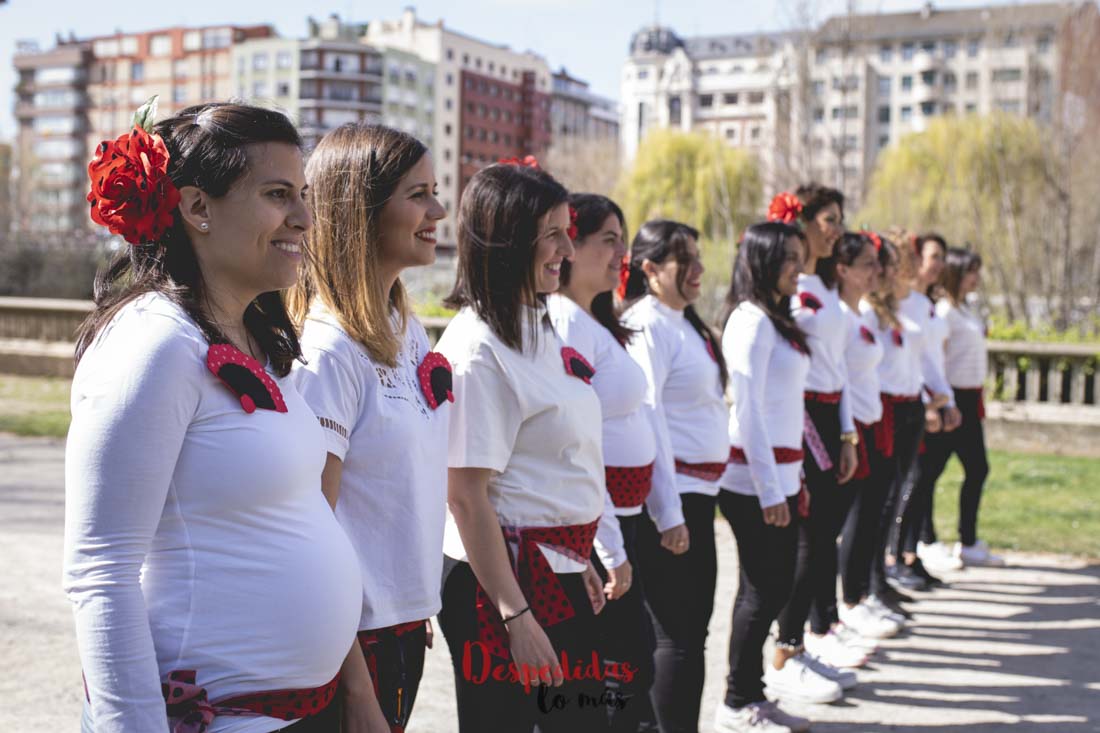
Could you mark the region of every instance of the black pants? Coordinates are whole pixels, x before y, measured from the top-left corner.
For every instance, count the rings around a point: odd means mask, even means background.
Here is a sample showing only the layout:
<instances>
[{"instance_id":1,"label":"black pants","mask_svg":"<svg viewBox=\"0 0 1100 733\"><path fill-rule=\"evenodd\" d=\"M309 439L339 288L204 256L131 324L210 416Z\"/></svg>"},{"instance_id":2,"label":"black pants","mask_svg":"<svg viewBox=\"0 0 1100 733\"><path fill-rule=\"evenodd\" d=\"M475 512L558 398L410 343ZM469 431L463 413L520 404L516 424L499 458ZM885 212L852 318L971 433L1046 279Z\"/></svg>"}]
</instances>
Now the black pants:
<instances>
[{"instance_id":1,"label":"black pants","mask_svg":"<svg viewBox=\"0 0 1100 733\"><path fill-rule=\"evenodd\" d=\"M836 582L838 566L837 541L855 493L850 484L838 485L836 476L839 461L840 445L839 405L807 401L806 409L834 465L827 470L821 470L808 448L803 465L810 498L810 512L807 520L799 524L798 550L794 582L790 598L779 616L779 642L797 647L803 643L805 624L809 616L812 632L824 635L837 619L837 604Z\"/></svg>"},{"instance_id":2,"label":"black pants","mask_svg":"<svg viewBox=\"0 0 1100 733\"><path fill-rule=\"evenodd\" d=\"M733 530L739 553L739 583L733 609L729 648L729 671L727 679L726 705L736 708L765 700L763 681L763 648L773 621L787 602L794 582L799 526L796 496L787 500L792 522L783 528L765 524L758 498L722 490L719 496L719 508Z\"/></svg>"},{"instance_id":3,"label":"black pants","mask_svg":"<svg viewBox=\"0 0 1100 733\"><path fill-rule=\"evenodd\" d=\"M696 493L681 494L684 517L690 536L690 550L680 555L674 555L660 546L660 535L651 521L641 523L637 542L639 562L645 576L645 596L656 638L655 673L651 696L661 733L692 733L697 732L705 672L704 651L708 625L713 609L717 570L714 528L716 498Z\"/></svg>"},{"instance_id":4,"label":"black pants","mask_svg":"<svg viewBox=\"0 0 1100 733\"><path fill-rule=\"evenodd\" d=\"M870 593L870 573L876 546L881 551L881 544L877 544L879 525L896 466L895 461L882 455L875 449L873 428L860 429L860 439L864 444L870 466L870 475L862 479L852 479L853 503L843 526L839 554L839 562L844 602L854 606Z\"/></svg>"},{"instance_id":5,"label":"black pants","mask_svg":"<svg viewBox=\"0 0 1100 733\"><path fill-rule=\"evenodd\" d=\"M341 725L341 714L342 708L339 692L331 703L323 710L317 713L278 730L296 733L340 733Z\"/></svg>"},{"instance_id":6,"label":"black pants","mask_svg":"<svg viewBox=\"0 0 1100 733\"><path fill-rule=\"evenodd\" d=\"M878 534L870 578L871 592L878 593L886 587L886 581L884 557L887 552L896 556L899 530L911 494L906 491L905 479L915 463L924 427L924 407L921 401L894 404L894 447L892 465L884 477L888 481L886 498L880 518Z\"/></svg>"},{"instance_id":7,"label":"black pants","mask_svg":"<svg viewBox=\"0 0 1100 733\"><path fill-rule=\"evenodd\" d=\"M901 490L896 518L896 529L894 541L894 554L899 557L904 553L912 553L916 551L916 544L927 512L931 510L931 501L930 494L933 487L919 481L919 464L922 458L920 450L929 435L924 432L924 411L922 405L920 415L920 427L911 456L899 454L899 469Z\"/></svg>"},{"instance_id":8,"label":"black pants","mask_svg":"<svg viewBox=\"0 0 1100 733\"><path fill-rule=\"evenodd\" d=\"M932 434L925 437L926 452L919 459L916 473L914 497L926 497L922 509L925 518L930 516L935 486L952 454L959 457L964 473L960 496L958 534L962 545L973 545L977 539L977 516L985 481L989 472L983 425L980 415L981 396L979 390L957 390L956 401L962 417L961 425L953 432ZM911 529L905 541L905 551L915 551L916 537ZM927 536L920 536L921 541L928 541Z\"/></svg>"},{"instance_id":9,"label":"black pants","mask_svg":"<svg viewBox=\"0 0 1100 733\"><path fill-rule=\"evenodd\" d=\"M526 693L522 684L494 679L491 672L500 666L512 664L511 660L488 659L474 643L479 638L476 605L477 580L469 564L460 561L447 576L443 588L443 604L437 620L450 648L454 671L459 730L463 733L531 733L536 723L542 733L577 733L605 730L607 725L606 704L602 697L604 683L586 674L557 688L540 686ZM594 653L600 668L596 619L580 573L566 573L557 575L575 612L574 618L543 628L556 652L567 655L569 668L591 665Z\"/></svg>"},{"instance_id":10,"label":"black pants","mask_svg":"<svg viewBox=\"0 0 1100 733\"><path fill-rule=\"evenodd\" d=\"M637 537L641 523L652 523L645 514L618 516L624 542L624 548L633 572L633 579L629 590L618 599L609 601L597 618L601 655L608 673L605 683L609 699L613 697L621 701L619 705L608 705L611 732L635 733L643 721L654 723L651 703L649 698L654 672L655 635L645 604L643 572L638 562ZM594 553L592 562L603 579L607 580L607 574Z\"/></svg>"},{"instance_id":11,"label":"black pants","mask_svg":"<svg viewBox=\"0 0 1100 733\"><path fill-rule=\"evenodd\" d=\"M426 626L422 624L419 628L407 632L399 636L391 630L379 631L370 643L360 642L382 712L393 731L403 731L411 715L423 672L426 646Z\"/></svg>"}]
</instances>

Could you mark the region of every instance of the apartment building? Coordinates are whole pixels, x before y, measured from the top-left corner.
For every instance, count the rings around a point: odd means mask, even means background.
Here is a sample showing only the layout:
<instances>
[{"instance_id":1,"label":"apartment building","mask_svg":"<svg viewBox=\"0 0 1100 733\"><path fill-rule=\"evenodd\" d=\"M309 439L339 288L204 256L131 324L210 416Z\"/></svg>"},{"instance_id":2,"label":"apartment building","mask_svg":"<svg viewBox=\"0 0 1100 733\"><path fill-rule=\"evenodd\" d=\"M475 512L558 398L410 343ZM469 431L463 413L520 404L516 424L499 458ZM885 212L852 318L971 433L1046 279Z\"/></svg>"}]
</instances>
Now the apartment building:
<instances>
[{"instance_id":1,"label":"apartment building","mask_svg":"<svg viewBox=\"0 0 1100 733\"><path fill-rule=\"evenodd\" d=\"M552 85L550 119L554 145L569 147L572 143L605 142L617 146L619 135L619 116L617 102L591 93L588 82L572 76L563 68L552 74Z\"/></svg>"}]
</instances>

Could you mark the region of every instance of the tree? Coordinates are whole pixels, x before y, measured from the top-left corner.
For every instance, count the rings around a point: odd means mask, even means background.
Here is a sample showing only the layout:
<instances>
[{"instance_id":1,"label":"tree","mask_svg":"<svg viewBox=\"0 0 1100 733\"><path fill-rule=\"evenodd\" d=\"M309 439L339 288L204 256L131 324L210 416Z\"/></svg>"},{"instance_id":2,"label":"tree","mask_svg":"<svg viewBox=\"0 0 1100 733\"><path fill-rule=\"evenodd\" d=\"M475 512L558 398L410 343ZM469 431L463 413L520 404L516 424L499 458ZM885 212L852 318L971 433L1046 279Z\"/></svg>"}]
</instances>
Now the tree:
<instances>
[{"instance_id":1,"label":"tree","mask_svg":"<svg viewBox=\"0 0 1100 733\"><path fill-rule=\"evenodd\" d=\"M653 130L643 140L632 166L624 175L617 192L617 199L624 209L629 227L636 229L646 221L658 218L674 219L698 228L701 238L699 244L707 271L704 275L704 294L700 309L708 315L715 315L729 283L734 252L741 233L748 224L762 218L761 196L762 184L758 161L752 153L728 147L721 140L707 133Z\"/></svg>"},{"instance_id":2,"label":"tree","mask_svg":"<svg viewBox=\"0 0 1100 733\"><path fill-rule=\"evenodd\" d=\"M1092 250L1074 242L1085 241L1071 216L1071 182L1076 176L1048 128L1033 119L998 113L985 117L943 117L933 120L924 132L910 134L880 155L866 204L854 221L882 229L898 224L914 230L937 230L953 245L972 247L982 254L992 291L999 294L1008 318L1034 325L1037 320L1050 320L1062 330L1074 324L1086 329L1089 319L1073 294L1090 292L1093 277Z\"/></svg>"}]
</instances>

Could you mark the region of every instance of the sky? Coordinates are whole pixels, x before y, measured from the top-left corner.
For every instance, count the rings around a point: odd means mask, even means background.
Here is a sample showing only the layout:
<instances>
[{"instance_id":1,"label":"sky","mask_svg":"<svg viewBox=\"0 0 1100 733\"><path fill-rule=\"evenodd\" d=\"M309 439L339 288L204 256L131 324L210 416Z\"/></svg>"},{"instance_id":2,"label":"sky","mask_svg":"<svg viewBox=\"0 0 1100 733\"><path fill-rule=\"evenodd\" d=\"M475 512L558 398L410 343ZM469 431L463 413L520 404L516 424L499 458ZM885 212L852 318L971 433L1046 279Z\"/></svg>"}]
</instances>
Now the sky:
<instances>
[{"instance_id":1,"label":"sky","mask_svg":"<svg viewBox=\"0 0 1100 733\"><path fill-rule=\"evenodd\" d=\"M14 99L15 72L11 62L17 39L34 39L44 48L52 47L55 33L84 37L181 25L195 26L222 23L250 24L271 23L283 37L304 37L308 13L319 19L333 13L353 22L398 18L405 7L413 4L420 19L432 22L442 18L447 27L488 41L541 54L554 70L564 66L572 75L589 81L594 92L616 100L619 96L619 78L633 32L658 20L684 36L787 30L797 26L797 7L806 7L818 21L843 12L853 1L858 13L916 10L923 0L676 0L419 0L316 0L307 4L296 0L189 0L174 3L154 0L0 0L0 141L9 141L15 136ZM936 7L946 8L982 4L1011 4L1001 0L936 0Z\"/></svg>"}]
</instances>

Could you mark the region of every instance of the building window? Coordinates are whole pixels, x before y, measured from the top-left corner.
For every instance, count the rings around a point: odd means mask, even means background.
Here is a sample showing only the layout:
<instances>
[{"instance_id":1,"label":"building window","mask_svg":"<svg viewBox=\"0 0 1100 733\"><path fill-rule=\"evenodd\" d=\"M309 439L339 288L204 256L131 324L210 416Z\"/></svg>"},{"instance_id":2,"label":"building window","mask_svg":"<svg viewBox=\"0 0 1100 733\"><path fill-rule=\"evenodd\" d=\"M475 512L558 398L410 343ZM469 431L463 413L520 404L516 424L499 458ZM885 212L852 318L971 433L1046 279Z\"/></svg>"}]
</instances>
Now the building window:
<instances>
[{"instance_id":1,"label":"building window","mask_svg":"<svg viewBox=\"0 0 1100 733\"><path fill-rule=\"evenodd\" d=\"M818 97L822 96L825 91L825 85L824 81L817 80L812 82L812 92L813 96Z\"/></svg>"},{"instance_id":2,"label":"building window","mask_svg":"<svg viewBox=\"0 0 1100 733\"><path fill-rule=\"evenodd\" d=\"M468 66L470 62L470 57L468 53L467 54L463 54L462 60L462 64Z\"/></svg>"},{"instance_id":3,"label":"building window","mask_svg":"<svg viewBox=\"0 0 1100 733\"><path fill-rule=\"evenodd\" d=\"M980 47L980 39L970 39L967 44L967 53L968 57L973 58L977 57L979 53Z\"/></svg>"},{"instance_id":4,"label":"building window","mask_svg":"<svg viewBox=\"0 0 1100 733\"><path fill-rule=\"evenodd\" d=\"M992 81L996 83L1014 82L1022 80L1022 70L1018 68L1004 68L992 70Z\"/></svg>"},{"instance_id":5,"label":"building window","mask_svg":"<svg viewBox=\"0 0 1100 733\"><path fill-rule=\"evenodd\" d=\"M643 80L647 78L649 74L648 69L640 69L638 72L637 77L639 80Z\"/></svg>"},{"instance_id":6,"label":"building window","mask_svg":"<svg viewBox=\"0 0 1100 733\"><path fill-rule=\"evenodd\" d=\"M714 96L711 94L700 95L699 101L702 108L709 108L713 106Z\"/></svg>"},{"instance_id":7,"label":"building window","mask_svg":"<svg viewBox=\"0 0 1100 733\"><path fill-rule=\"evenodd\" d=\"M879 136L878 145L880 149L886 147L889 143L889 134L884 134Z\"/></svg>"},{"instance_id":8,"label":"building window","mask_svg":"<svg viewBox=\"0 0 1100 733\"><path fill-rule=\"evenodd\" d=\"M908 43L903 43L901 47L901 55L903 60L913 60L915 53L915 44L910 42Z\"/></svg>"},{"instance_id":9,"label":"building window","mask_svg":"<svg viewBox=\"0 0 1100 733\"><path fill-rule=\"evenodd\" d=\"M815 53L815 63L820 64L825 63L828 58L828 53L827 49L823 48L818 48Z\"/></svg>"},{"instance_id":10,"label":"building window","mask_svg":"<svg viewBox=\"0 0 1100 733\"><path fill-rule=\"evenodd\" d=\"M913 79L911 75L903 75L901 81L901 87L903 91L911 91L913 84Z\"/></svg>"},{"instance_id":11,"label":"building window","mask_svg":"<svg viewBox=\"0 0 1100 733\"><path fill-rule=\"evenodd\" d=\"M291 92L291 86L289 82L282 81L277 83L276 88L276 92L277 96L282 97L286 97L290 96Z\"/></svg>"},{"instance_id":12,"label":"building window","mask_svg":"<svg viewBox=\"0 0 1100 733\"><path fill-rule=\"evenodd\" d=\"M277 68L282 69L290 69L293 65L293 54L288 51L281 51L277 53L276 62Z\"/></svg>"},{"instance_id":13,"label":"building window","mask_svg":"<svg viewBox=\"0 0 1100 733\"><path fill-rule=\"evenodd\" d=\"M878 93L879 97L886 97L890 96L892 86L890 77L879 77L877 81Z\"/></svg>"},{"instance_id":14,"label":"building window","mask_svg":"<svg viewBox=\"0 0 1100 733\"><path fill-rule=\"evenodd\" d=\"M958 48L957 42L953 40L944 41L943 51L945 58L950 59L956 56Z\"/></svg>"},{"instance_id":15,"label":"building window","mask_svg":"<svg viewBox=\"0 0 1100 733\"><path fill-rule=\"evenodd\" d=\"M912 112L912 108L907 105L900 108L900 118L902 122L908 122L911 120Z\"/></svg>"},{"instance_id":16,"label":"building window","mask_svg":"<svg viewBox=\"0 0 1100 733\"><path fill-rule=\"evenodd\" d=\"M823 107L816 107L813 111L813 122L823 122L825 116Z\"/></svg>"},{"instance_id":17,"label":"building window","mask_svg":"<svg viewBox=\"0 0 1100 733\"><path fill-rule=\"evenodd\" d=\"M943 80L945 91L954 91L957 87L957 77L955 73L949 71L944 73Z\"/></svg>"},{"instance_id":18,"label":"building window","mask_svg":"<svg viewBox=\"0 0 1100 733\"><path fill-rule=\"evenodd\" d=\"M723 95L723 103L726 105L734 105L738 104L738 93L727 93Z\"/></svg>"},{"instance_id":19,"label":"building window","mask_svg":"<svg viewBox=\"0 0 1100 733\"><path fill-rule=\"evenodd\" d=\"M268 66L268 58L267 54L257 53L252 55L252 68L256 71L266 70Z\"/></svg>"},{"instance_id":20,"label":"building window","mask_svg":"<svg viewBox=\"0 0 1100 733\"><path fill-rule=\"evenodd\" d=\"M258 98L267 96L267 87L265 82L261 81L257 81L253 83L252 92L252 96Z\"/></svg>"},{"instance_id":21,"label":"building window","mask_svg":"<svg viewBox=\"0 0 1100 733\"><path fill-rule=\"evenodd\" d=\"M936 103L933 101L926 101L921 103L921 114L925 116L934 116L936 113Z\"/></svg>"},{"instance_id":22,"label":"building window","mask_svg":"<svg viewBox=\"0 0 1100 733\"><path fill-rule=\"evenodd\" d=\"M453 109L453 99L449 98L448 97L445 101L445 109L449 110Z\"/></svg>"},{"instance_id":23,"label":"building window","mask_svg":"<svg viewBox=\"0 0 1100 733\"><path fill-rule=\"evenodd\" d=\"M166 35L155 35L150 40L149 52L151 56L170 56L172 52L172 41L170 36Z\"/></svg>"},{"instance_id":24,"label":"building window","mask_svg":"<svg viewBox=\"0 0 1100 733\"><path fill-rule=\"evenodd\" d=\"M965 106L965 110L966 114L977 114L977 105L974 103L967 103Z\"/></svg>"},{"instance_id":25,"label":"building window","mask_svg":"<svg viewBox=\"0 0 1100 733\"><path fill-rule=\"evenodd\" d=\"M443 176L443 185L447 187L451 186L451 177L448 173Z\"/></svg>"},{"instance_id":26,"label":"building window","mask_svg":"<svg viewBox=\"0 0 1100 733\"><path fill-rule=\"evenodd\" d=\"M143 62L133 62L131 65L131 81L140 82L144 80L144 67Z\"/></svg>"},{"instance_id":27,"label":"building window","mask_svg":"<svg viewBox=\"0 0 1100 733\"><path fill-rule=\"evenodd\" d=\"M936 43L933 41L926 41L921 44L921 50L928 54L934 54L936 49Z\"/></svg>"},{"instance_id":28,"label":"building window","mask_svg":"<svg viewBox=\"0 0 1100 733\"><path fill-rule=\"evenodd\" d=\"M725 131L725 137L731 140L736 141L737 135L737 128L727 128Z\"/></svg>"},{"instance_id":29,"label":"building window","mask_svg":"<svg viewBox=\"0 0 1100 733\"><path fill-rule=\"evenodd\" d=\"M1050 49L1052 44L1052 40L1050 36L1044 36L1039 37L1037 43L1037 51L1042 54L1046 54Z\"/></svg>"},{"instance_id":30,"label":"building window","mask_svg":"<svg viewBox=\"0 0 1100 733\"><path fill-rule=\"evenodd\" d=\"M200 31L189 31L184 34L183 41L183 50L188 51L199 50L202 46L202 39Z\"/></svg>"},{"instance_id":31,"label":"building window","mask_svg":"<svg viewBox=\"0 0 1100 733\"><path fill-rule=\"evenodd\" d=\"M453 85L454 78L452 73L448 73L447 72L445 81L448 86Z\"/></svg>"},{"instance_id":32,"label":"building window","mask_svg":"<svg viewBox=\"0 0 1100 733\"><path fill-rule=\"evenodd\" d=\"M449 148L444 150L444 160L448 162L451 160L452 156L452 152Z\"/></svg>"},{"instance_id":33,"label":"building window","mask_svg":"<svg viewBox=\"0 0 1100 733\"><path fill-rule=\"evenodd\" d=\"M750 92L748 96L748 103L752 105L763 104L765 96L763 92Z\"/></svg>"},{"instance_id":34,"label":"building window","mask_svg":"<svg viewBox=\"0 0 1100 733\"><path fill-rule=\"evenodd\" d=\"M453 49L449 48L447 49L446 50L446 59L449 60L453 60L454 58L454 53Z\"/></svg>"},{"instance_id":35,"label":"building window","mask_svg":"<svg viewBox=\"0 0 1100 733\"><path fill-rule=\"evenodd\" d=\"M978 72L971 71L966 74L965 86L967 90L976 90L979 85L979 76Z\"/></svg>"},{"instance_id":36,"label":"building window","mask_svg":"<svg viewBox=\"0 0 1100 733\"><path fill-rule=\"evenodd\" d=\"M681 122L681 101L679 96L674 96L669 98L669 123L672 125L679 125Z\"/></svg>"},{"instance_id":37,"label":"building window","mask_svg":"<svg viewBox=\"0 0 1100 733\"><path fill-rule=\"evenodd\" d=\"M892 60L893 52L893 47L890 45L881 45L879 51L879 55L880 61L885 62L889 62Z\"/></svg>"},{"instance_id":38,"label":"building window","mask_svg":"<svg viewBox=\"0 0 1100 733\"><path fill-rule=\"evenodd\" d=\"M1019 114L1022 110L1022 103L1018 100L998 100L994 105L1000 110L1008 113Z\"/></svg>"},{"instance_id":39,"label":"building window","mask_svg":"<svg viewBox=\"0 0 1100 733\"><path fill-rule=\"evenodd\" d=\"M759 126L755 126L751 128L750 135L751 140L756 141L760 139L761 132L761 128Z\"/></svg>"},{"instance_id":40,"label":"building window","mask_svg":"<svg viewBox=\"0 0 1100 733\"><path fill-rule=\"evenodd\" d=\"M927 86L933 86L936 82L936 71L932 70L921 72L921 79L923 84Z\"/></svg>"},{"instance_id":41,"label":"building window","mask_svg":"<svg viewBox=\"0 0 1100 733\"><path fill-rule=\"evenodd\" d=\"M475 66L478 70L482 68L482 60L480 57L476 57L475 60Z\"/></svg>"},{"instance_id":42,"label":"building window","mask_svg":"<svg viewBox=\"0 0 1100 733\"><path fill-rule=\"evenodd\" d=\"M878 107L878 122L884 124L889 123L891 118L891 112L890 107L886 106Z\"/></svg>"}]
</instances>

